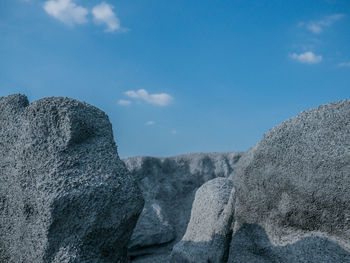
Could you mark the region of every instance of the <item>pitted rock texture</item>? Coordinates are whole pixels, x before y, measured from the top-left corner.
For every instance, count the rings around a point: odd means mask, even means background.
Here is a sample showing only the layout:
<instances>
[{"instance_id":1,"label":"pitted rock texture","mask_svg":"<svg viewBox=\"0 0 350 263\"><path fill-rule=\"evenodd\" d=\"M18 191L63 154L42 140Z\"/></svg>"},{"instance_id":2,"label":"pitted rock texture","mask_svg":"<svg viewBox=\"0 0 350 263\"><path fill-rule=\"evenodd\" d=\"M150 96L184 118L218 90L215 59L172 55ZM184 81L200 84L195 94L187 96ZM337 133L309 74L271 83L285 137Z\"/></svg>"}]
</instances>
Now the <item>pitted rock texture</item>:
<instances>
[{"instance_id":1,"label":"pitted rock texture","mask_svg":"<svg viewBox=\"0 0 350 263\"><path fill-rule=\"evenodd\" d=\"M234 168L242 153L196 153L169 157L160 158L152 157L132 157L123 160L140 187L145 201L145 207L134 230L129 247L129 253L133 258L133 262L169 262L169 256L175 243L181 240L186 230L187 225L190 219L192 205L196 191L201 185L210 180L219 177L228 177L234 173Z\"/></svg>"},{"instance_id":2,"label":"pitted rock texture","mask_svg":"<svg viewBox=\"0 0 350 263\"><path fill-rule=\"evenodd\" d=\"M261 226L254 224L244 224L235 234L232 239L230 247L228 263L300 263L331 263L336 262L343 263L350 262L350 253L331 240L323 237L311 236L303 238L296 242L282 246L275 245L271 243L263 228Z\"/></svg>"},{"instance_id":3,"label":"pitted rock texture","mask_svg":"<svg viewBox=\"0 0 350 263\"><path fill-rule=\"evenodd\" d=\"M171 256L171 262L186 262L190 263L203 262L221 263L227 261L232 232L231 228L234 212L234 190L232 180L225 178L216 178L207 182L198 189L196 193L191 212L191 218L185 234L179 243L174 246Z\"/></svg>"},{"instance_id":4,"label":"pitted rock texture","mask_svg":"<svg viewBox=\"0 0 350 263\"><path fill-rule=\"evenodd\" d=\"M242 156L238 163L233 179L236 190L235 225L235 231L244 223L259 224L265 229L269 237L274 244L283 245L289 244L311 235L316 235L325 237L336 242L350 252L350 109L350 100L344 100L305 111L270 130L258 143Z\"/></svg>"},{"instance_id":5,"label":"pitted rock texture","mask_svg":"<svg viewBox=\"0 0 350 263\"><path fill-rule=\"evenodd\" d=\"M16 263L33 262L37 263L46 262L60 263L81 262L127 262L127 244L143 206L143 199L141 193L122 162L119 158L113 137L111 125L106 114L94 107L71 99L58 97L42 99L30 104L24 95L13 95L0 98L0 262Z\"/></svg>"},{"instance_id":6,"label":"pitted rock texture","mask_svg":"<svg viewBox=\"0 0 350 263\"><path fill-rule=\"evenodd\" d=\"M235 173L225 180L232 179L234 191L225 199L227 191L217 189L226 189L227 183L213 180L206 183L197 191L190 222L185 235L181 241L175 245L172 254L173 262L218 262L239 263L244 262L263 263L300 262L305 263L350 262L350 230L349 226L350 220L350 100L320 106L304 112L270 130L259 143L243 154L235 167ZM224 234L216 235L216 229L231 234L227 229L233 230L231 237ZM225 216L227 211L231 211L232 220ZM224 204L228 204L233 203L233 208ZM227 240L231 240L228 247Z\"/></svg>"}]
</instances>

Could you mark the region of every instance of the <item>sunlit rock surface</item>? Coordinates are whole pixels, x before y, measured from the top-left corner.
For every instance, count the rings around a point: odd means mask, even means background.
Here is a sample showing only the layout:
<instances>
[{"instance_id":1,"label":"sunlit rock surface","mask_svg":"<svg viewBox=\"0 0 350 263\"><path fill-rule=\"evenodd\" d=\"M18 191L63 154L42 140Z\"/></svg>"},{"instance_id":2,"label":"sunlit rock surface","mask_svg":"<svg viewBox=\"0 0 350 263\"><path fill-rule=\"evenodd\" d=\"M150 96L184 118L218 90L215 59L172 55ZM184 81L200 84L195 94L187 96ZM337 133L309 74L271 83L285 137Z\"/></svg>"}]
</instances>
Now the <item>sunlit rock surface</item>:
<instances>
[{"instance_id":1,"label":"sunlit rock surface","mask_svg":"<svg viewBox=\"0 0 350 263\"><path fill-rule=\"evenodd\" d=\"M44 262L127 262L127 244L143 206L141 193L118 156L111 125L105 113L91 105L66 98L45 98L30 104L24 95L14 95L0 98L0 262L16 263L33 262L37 263Z\"/></svg>"},{"instance_id":2,"label":"sunlit rock surface","mask_svg":"<svg viewBox=\"0 0 350 263\"><path fill-rule=\"evenodd\" d=\"M174 246L171 256L171 262L189 262L193 263L200 262L208 262L217 263L226 262L228 255L228 251L230 244L232 232L231 228L234 212L234 202L235 198L232 180L225 178L215 178L202 185L196 192L191 212L191 218L185 234L179 243Z\"/></svg>"},{"instance_id":3,"label":"sunlit rock surface","mask_svg":"<svg viewBox=\"0 0 350 263\"><path fill-rule=\"evenodd\" d=\"M198 190L192 210L191 220L181 241L174 246L172 257L173 262L227 262L231 263L250 262L262 263L275 262L316 262L350 262L350 101L346 100L321 106L301 113L270 130L260 141L240 158L235 167L235 172L227 180L231 179L234 191L227 198L220 198L225 192L228 182L209 181ZM225 214L228 210L232 211L232 220ZM232 229L232 235L227 237L228 229ZM220 235L216 229L225 230ZM230 209L230 202L234 202L234 207ZM216 200L222 200L212 207ZM212 190L208 185L216 185Z\"/></svg>"},{"instance_id":4,"label":"sunlit rock surface","mask_svg":"<svg viewBox=\"0 0 350 263\"><path fill-rule=\"evenodd\" d=\"M236 198L235 215L236 229L243 223L256 223L264 227L269 237L274 243L282 245L289 244L296 241L305 236L314 235L324 236L336 242L350 251L350 106L350 99L325 105L305 111L273 128L263 137L261 141L244 154L237 165L236 173L233 179L236 190Z\"/></svg>"}]
</instances>

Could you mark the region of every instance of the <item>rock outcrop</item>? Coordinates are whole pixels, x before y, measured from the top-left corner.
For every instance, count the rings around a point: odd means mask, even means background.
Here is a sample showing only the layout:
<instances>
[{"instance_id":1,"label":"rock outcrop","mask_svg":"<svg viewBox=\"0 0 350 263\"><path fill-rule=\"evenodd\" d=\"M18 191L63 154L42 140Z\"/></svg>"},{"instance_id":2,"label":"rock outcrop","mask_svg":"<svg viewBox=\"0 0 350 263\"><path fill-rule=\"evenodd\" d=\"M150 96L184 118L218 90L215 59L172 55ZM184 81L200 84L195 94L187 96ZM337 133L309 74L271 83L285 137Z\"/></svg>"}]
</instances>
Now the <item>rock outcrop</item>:
<instances>
[{"instance_id":1,"label":"rock outcrop","mask_svg":"<svg viewBox=\"0 0 350 263\"><path fill-rule=\"evenodd\" d=\"M0 262L16 263L33 262L37 263L128 262L128 251L134 263L183 262L215 263L262 262L303 262L350 262L350 99L321 106L301 113L270 130L259 142L246 153L202 153L163 158L147 157L133 157L120 161L108 117L101 111L87 104L66 98L46 98L30 104L24 95L12 95L0 99Z\"/></svg>"},{"instance_id":2,"label":"rock outcrop","mask_svg":"<svg viewBox=\"0 0 350 263\"><path fill-rule=\"evenodd\" d=\"M143 206L143 199L137 186L128 174L124 164L119 158L113 137L111 125L106 115L95 107L67 98L45 98L30 104L24 95L13 95L0 98L0 258L0 262L18 263L31 262L69 263L74 262L127 262L127 244Z\"/></svg>"},{"instance_id":3,"label":"rock outcrop","mask_svg":"<svg viewBox=\"0 0 350 263\"><path fill-rule=\"evenodd\" d=\"M305 111L270 130L258 143L242 156L239 162L233 179L236 190L235 223L235 231L244 223L258 224L263 227L274 244L283 245L290 244L308 236L322 236L336 242L350 252L350 109L350 99L325 105Z\"/></svg>"},{"instance_id":4,"label":"rock outcrop","mask_svg":"<svg viewBox=\"0 0 350 263\"><path fill-rule=\"evenodd\" d=\"M203 262L208 262L217 263L226 262L228 257L228 251L231 239L232 231L231 226L234 213L234 202L235 198L232 180L225 178L217 178L207 182L197 190L191 212L191 218L185 234L179 243L174 246L171 256L171 262L186 262L190 263Z\"/></svg>"},{"instance_id":5,"label":"rock outcrop","mask_svg":"<svg viewBox=\"0 0 350 263\"><path fill-rule=\"evenodd\" d=\"M191 220L184 238L174 247L173 254L175 261L182 262L220 262L216 255L229 255L228 259L223 258L222 262L236 263L245 262L350 262L350 100L320 106L301 113L297 116L275 127L266 134L259 143L242 155L235 168L235 174L230 176L234 190L229 198L223 199L235 203L231 210L233 220L222 220L223 224L219 229L232 229L232 238L229 248L224 239L225 235L220 235L222 242L217 242L219 236L214 234L218 226L211 222L221 222L220 217L228 210L224 200L208 211L204 209L202 203L211 204L211 200L219 200L221 192L207 189L202 193L207 185L215 184L217 189L227 187L227 182L210 181L199 190L193 207Z\"/></svg>"},{"instance_id":6,"label":"rock outcrop","mask_svg":"<svg viewBox=\"0 0 350 263\"><path fill-rule=\"evenodd\" d=\"M343 263L350 262L350 253L334 242L324 237L311 236L303 238L296 242L288 244L284 246L276 245L272 244L263 228L256 224L245 224L233 235L229 251L229 256L228 263L240 263L244 262L251 263L332 263L339 262Z\"/></svg>"},{"instance_id":7,"label":"rock outcrop","mask_svg":"<svg viewBox=\"0 0 350 263\"><path fill-rule=\"evenodd\" d=\"M129 246L129 250L134 262L168 262L174 244L180 240L184 234L188 223L190 219L192 204L196 190L203 184L209 180L219 177L228 177L233 174L235 165L242 153L197 153L164 158L148 157L132 157L123 160L140 187L145 201L145 205L138 222L134 230Z\"/></svg>"}]
</instances>

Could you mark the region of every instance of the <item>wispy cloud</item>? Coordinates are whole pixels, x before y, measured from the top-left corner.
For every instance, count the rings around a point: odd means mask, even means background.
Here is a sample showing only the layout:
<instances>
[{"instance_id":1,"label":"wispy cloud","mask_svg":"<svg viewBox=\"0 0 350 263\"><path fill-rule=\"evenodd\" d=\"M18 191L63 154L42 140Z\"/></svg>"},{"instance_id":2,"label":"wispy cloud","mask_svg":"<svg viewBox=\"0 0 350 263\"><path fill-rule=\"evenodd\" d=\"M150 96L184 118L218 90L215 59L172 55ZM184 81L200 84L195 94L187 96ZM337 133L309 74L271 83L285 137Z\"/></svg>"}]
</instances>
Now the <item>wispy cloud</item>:
<instances>
[{"instance_id":1,"label":"wispy cloud","mask_svg":"<svg viewBox=\"0 0 350 263\"><path fill-rule=\"evenodd\" d=\"M131 98L141 100L147 103L156 105L161 106L166 106L170 104L173 100L172 96L169 96L171 95L165 93L155 94L149 94L146 90L142 89L140 89L136 91L131 90L126 92L125 91L125 95Z\"/></svg>"},{"instance_id":2,"label":"wispy cloud","mask_svg":"<svg viewBox=\"0 0 350 263\"><path fill-rule=\"evenodd\" d=\"M146 126L150 126L155 124L155 121L147 121L145 124Z\"/></svg>"},{"instance_id":3,"label":"wispy cloud","mask_svg":"<svg viewBox=\"0 0 350 263\"><path fill-rule=\"evenodd\" d=\"M345 15L343 14L335 14L328 16L323 19L317 21L303 22L298 25L302 26L306 27L305 28L315 34L319 34L323 32L324 28L331 26L333 23L345 17Z\"/></svg>"},{"instance_id":4,"label":"wispy cloud","mask_svg":"<svg viewBox=\"0 0 350 263\"><path fill-rule=\"evenodd\" d=\"M71 26L75 24L83 24L88 22L87 17L88 13L89 13L87 9L81 6L76 5L75 3L70 0L49 0L44 3L44 10L51 16L61 21L62 22Z\"/></svg>"},{"instance_id":5,"label":"wispy cloud","mask_svg":"<svg viewBox=\"0 0 350 263\"><path fill-rule=\"evenodd\" d=\"M322 60L322 56L320 55L316 55L312 52L308 51L310 52L306 52L301 54L292 53L294 54L289 55L290 57L291 58L301 63L310 64L316 64L321 62Z\"/></svg>"},{"instance_id":6,"label":"wispy cloud","mask_svg":"<svg viewBox=\"0 0 350 263\"><path fill-rule=\"evenodd\" d=\"M175 130L171 130L171 132L170 133L174 135L178 134L177 133L177 131Z\"/></svg>"},{"instance_id":7,"label":"wispy cloud","mask_svg":"<svg viewBox=\"0 0 350 263\"><path fill-rule=\"evenodd\" d=\"M103 24L107 27L105 31L109 32L118 31L123 32L127 30L121 27L119 19L113 11L113 6L104 2L103 2L98 5L94 6L92 10L92 14L94 18L94 22L97 24Z\"/></svg>"},{"instance_id":8,"label":"wispy cloud","mask_svg":"<svg viewBox=\"0 0 350 263\"><path fill-rule=\"evenodd\" d=\"M132 102L129 100L122 100L122 99L118 101L118 104L122 106L127 106L131 104Z\"/></svg>"},{"instance_id":9,"label":"wispy cloud","mask_svg":"<svg viewBox=\"0 0 350 263\"><path fill-rule=\"evenodd\" d=\"M342 62L344 63L339 63L338 66L343 67L350 67L350 62Z\"/></svg>"}]
</instances>

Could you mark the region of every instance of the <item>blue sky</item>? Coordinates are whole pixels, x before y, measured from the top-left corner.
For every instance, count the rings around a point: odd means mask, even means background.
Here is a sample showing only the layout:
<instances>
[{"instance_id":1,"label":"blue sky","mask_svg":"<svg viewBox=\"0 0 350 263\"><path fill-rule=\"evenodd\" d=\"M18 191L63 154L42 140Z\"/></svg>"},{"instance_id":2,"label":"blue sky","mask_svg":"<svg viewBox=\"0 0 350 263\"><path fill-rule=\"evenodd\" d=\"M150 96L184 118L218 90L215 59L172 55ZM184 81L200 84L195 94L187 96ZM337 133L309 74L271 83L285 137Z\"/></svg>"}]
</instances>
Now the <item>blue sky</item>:
<instances>
[{"instance_id":1,"label":"blue sky","mask_svg":"<svg viewBox=\"0 0 350 263\"><path fill-rule=\"evenodd\" d=\"M243 151L254 145L273 126L309 108L350 97L350 2L346 0L297 0L289 1L265 0L247 1L179 0L175 1L153 0L146 1L106 0L0 0L0 97L15 93L25 93L31 101L50 96L65 96L85 101L102 109L109 115L121 157L140 155L166 156L183 153L207 151Z\"/></svg>"}]
</instances>

